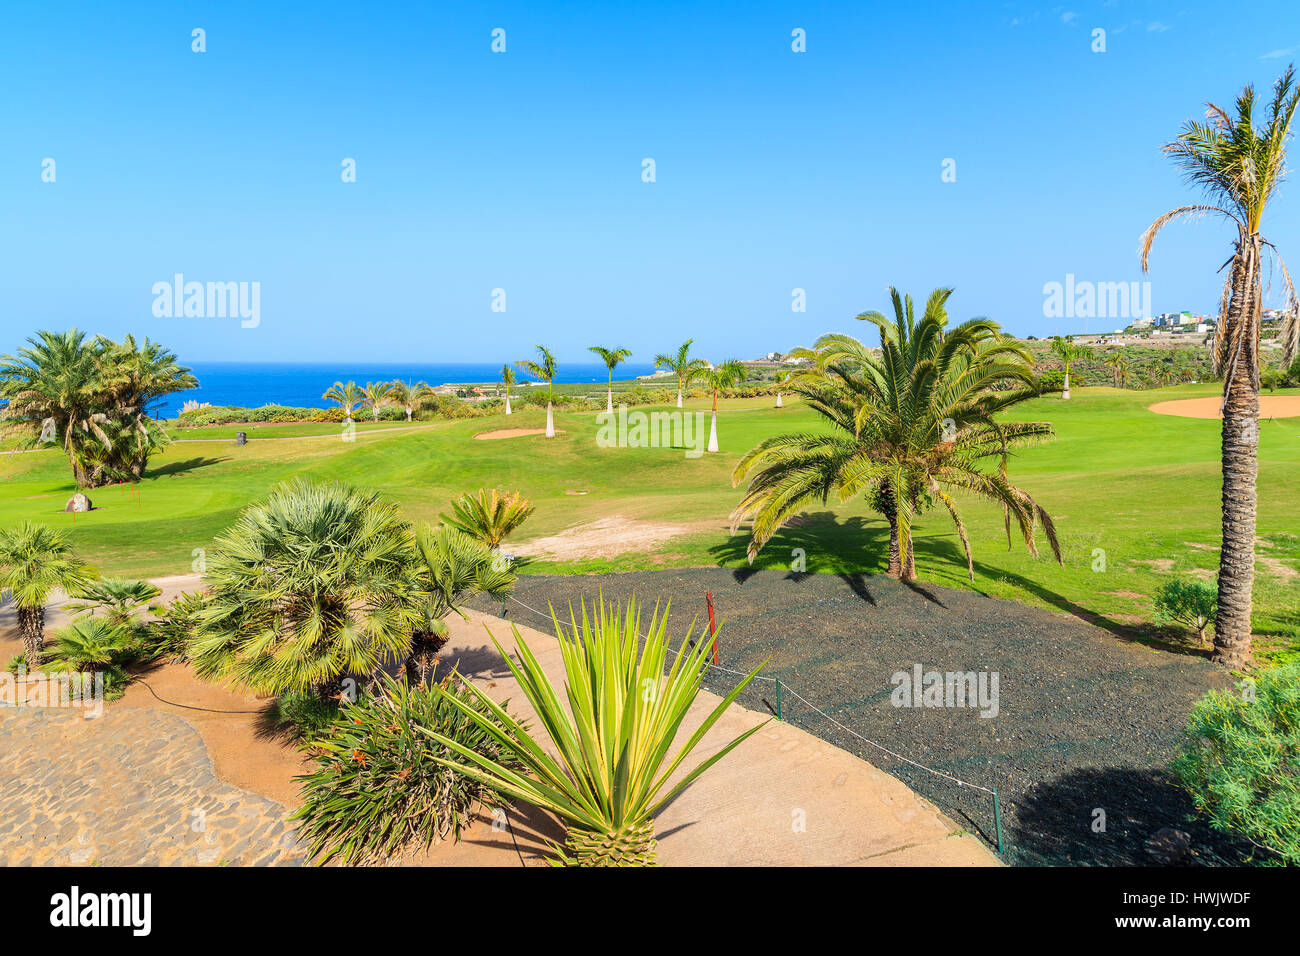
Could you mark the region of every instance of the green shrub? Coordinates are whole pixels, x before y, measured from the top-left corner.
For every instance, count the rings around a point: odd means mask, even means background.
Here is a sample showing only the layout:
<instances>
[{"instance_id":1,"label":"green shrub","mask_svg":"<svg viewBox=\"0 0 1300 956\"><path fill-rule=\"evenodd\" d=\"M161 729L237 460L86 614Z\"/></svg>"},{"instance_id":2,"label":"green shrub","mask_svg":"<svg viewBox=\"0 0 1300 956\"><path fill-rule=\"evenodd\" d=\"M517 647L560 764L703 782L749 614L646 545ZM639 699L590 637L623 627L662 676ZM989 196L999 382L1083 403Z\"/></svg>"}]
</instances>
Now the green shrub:
<instances>
[{"instance_id":1,"label":"green shrub","mask_svg":"<svg viewBox=\"0 0 1300 956\"><path fill-rule=\"evenodd\" d=\"M6 665L6 670L10 673L16 675L20 669L26 670L26 653L20 653L13 656Z\"/></svg>"},{"instance_id":2,"label":"green shrub","mask_svg":"<svg viewBox=\"0 0 1300 956\"><path fill-rule=\"evenodd\" d=\"M472 708L484 708L459 684L452 685L450 678L429 687L411 687L384 674L376 693L360 695L355 703L344 704L330 732L313 743L316 770L302 777L304 805L295 814L313 857L323 864L336 857L349 864L380 861L404 851L427 847L449 835L458 841L482 802L497 800L496 791L436 762L435 757L450 758L454 753L444 745L433 742L424 731L431 730L495 761L510 760L498 742L447 699L454 696Z\"/></svg>"},{"instance_id":3,"label":"green shrub","mask_svg":"<svg viewBox=\"0 0 1300 956\"><path fill-rule=\"evenodd\" d=\"M1212 692L1195 704L1186 733L1187 743L1172 768L1181 785L1189 792L1198 811L1206 814L1213 829L1237 833L1277 855L1284 863L1300 865L1300 664L1262 672L1240 695L1219 691Z\"/></svg>"},{"instance_id":4,"label":"green shrub","mask_svg":"<svg viewBox=\"0 0 1300 956\"><path fill-rule=\"evenodd\" d=\"M326 733L337 721L339 714L339 702L332 700L324 700L315 694L292 693L282 695L276 699L271 709L271 716L277 725L288 729L293 736L305 742L313 742Z\"/></svg>"},{"instance_id":5,"label":"green shrub","mask_svg":"<svg viewBox=\"0 0 1300 956\"><path fill-rule=\"evenodd\" d=\"M1155 593L1155 609L1158 622L1176 624L1196 633L1198 640L1204 644L1206 628L1215 621L1217 614L1217 590L1215 586L1193 579L1176 579L1161 586Z\"/></svg>"}]
</instances>

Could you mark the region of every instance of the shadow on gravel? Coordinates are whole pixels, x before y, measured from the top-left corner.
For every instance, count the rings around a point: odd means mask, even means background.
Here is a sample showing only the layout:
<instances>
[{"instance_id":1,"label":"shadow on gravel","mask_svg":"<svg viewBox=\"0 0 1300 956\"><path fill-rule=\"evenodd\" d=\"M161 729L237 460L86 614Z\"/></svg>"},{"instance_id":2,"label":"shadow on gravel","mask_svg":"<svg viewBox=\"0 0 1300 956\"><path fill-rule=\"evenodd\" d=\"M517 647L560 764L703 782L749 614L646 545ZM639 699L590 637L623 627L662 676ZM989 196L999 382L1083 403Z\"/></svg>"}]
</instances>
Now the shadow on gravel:
<instances>
[{"instance_id":1,"label":"shadow on gravel","mask_svg":"<svg viewBox=\"0 0 1300 956\"><path fill-rule=\"evenodd\" d=\"M1018 847L1015 862L1114 866L1149 865L1172 866L1241 865L1251 853L1250 843L1215 832L1196 818L1189 798L1160 771L1123 768L1088 768L1069 772L1058 778L1035 785L1019 798L1015 823L1008 829L1009 842ZM1169 839L1169 830L1180 831L1190 838L1185 852L1179 838Z\"/></svg>"}]
</instances>

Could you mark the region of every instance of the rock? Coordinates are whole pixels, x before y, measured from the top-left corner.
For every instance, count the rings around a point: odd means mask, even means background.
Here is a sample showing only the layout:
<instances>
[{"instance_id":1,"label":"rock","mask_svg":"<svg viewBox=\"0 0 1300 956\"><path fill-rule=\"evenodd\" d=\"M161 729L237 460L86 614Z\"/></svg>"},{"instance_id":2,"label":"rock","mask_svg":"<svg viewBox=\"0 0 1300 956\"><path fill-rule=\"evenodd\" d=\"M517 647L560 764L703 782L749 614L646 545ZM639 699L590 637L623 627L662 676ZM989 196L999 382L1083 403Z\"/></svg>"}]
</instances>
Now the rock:
<instances>
[{"instance_id":1,"label":"rock","mask_svg":"<svg viewBox=\"0 0 1300 956\"><path fill-rule=\"evenodd\" d=\"M64 513L85 512L92 510L93 505L88 496L82 493L76 493L67 502L64 509Z\"/></svg>"},{"instance_id":2,"label":"rock","mask_svg":"<svg viewBox=\"0 0 1300 956\"><path fill-rule=\"evenodd\" d=\"M1189 853L1191 846L1191 838L1188 833L1166 826L1157 831L1148 838L1145 844L1146 852L1159 865L1172 865L1181 862Z\"/></svg>"}]
</instances>

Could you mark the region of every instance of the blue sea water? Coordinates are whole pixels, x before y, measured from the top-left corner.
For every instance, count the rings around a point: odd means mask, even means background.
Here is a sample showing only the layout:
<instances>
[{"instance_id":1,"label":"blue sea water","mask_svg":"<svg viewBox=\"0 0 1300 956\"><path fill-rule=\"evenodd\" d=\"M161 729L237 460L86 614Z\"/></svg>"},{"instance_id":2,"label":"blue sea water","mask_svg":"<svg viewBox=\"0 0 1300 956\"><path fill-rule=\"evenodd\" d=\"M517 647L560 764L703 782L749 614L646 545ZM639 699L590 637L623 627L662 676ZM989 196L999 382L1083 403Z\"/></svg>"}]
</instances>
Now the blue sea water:
<instances>
[{"instance_id":1,"label":"blue sea water","mask_svg":"<svg viewBox=\"0 0 1300 956\"><path fill-rule=\"evenodd\" d=\"M199 382L199 388L169 395L150 410L165 417L175 417L187 401L246 407L256 407L268 404L318 408L331 406L320 397L336 381L355 381L361 386L367 382L400 379L413 382L423 381L433 385L500 381L501 363L384 364L335 362L331 363L213 363L199 362L188 365ZM560 363L557 383L603 383L608 379L604 363ZM616 369L615 378L624 380L651 373L654 367L647 363L625 363ZM521 372L516 374L521 381L528 380Z\"/></svg>"}]
</instances>

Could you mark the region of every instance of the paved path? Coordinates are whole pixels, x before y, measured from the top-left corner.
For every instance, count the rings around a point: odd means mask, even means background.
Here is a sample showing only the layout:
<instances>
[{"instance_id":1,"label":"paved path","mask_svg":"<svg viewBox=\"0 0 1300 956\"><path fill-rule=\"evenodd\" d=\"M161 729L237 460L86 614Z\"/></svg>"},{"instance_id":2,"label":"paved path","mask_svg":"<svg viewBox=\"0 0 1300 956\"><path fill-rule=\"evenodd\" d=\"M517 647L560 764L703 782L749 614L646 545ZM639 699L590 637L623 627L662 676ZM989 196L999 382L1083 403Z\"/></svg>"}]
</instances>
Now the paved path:
<instances>
[{"instance_id":1,"label":"paved path","mask_svg":"<svg viewBox=\"0 0 1300 956\"><path fill-rule=\"evenodd\" d=\"M301 865L305 856L280 804L217 779L201 737L187 721L168 713L110 706L99 718L88 719L71 710L0 708L0 865Z\"/></svg>"}]
</instances>

